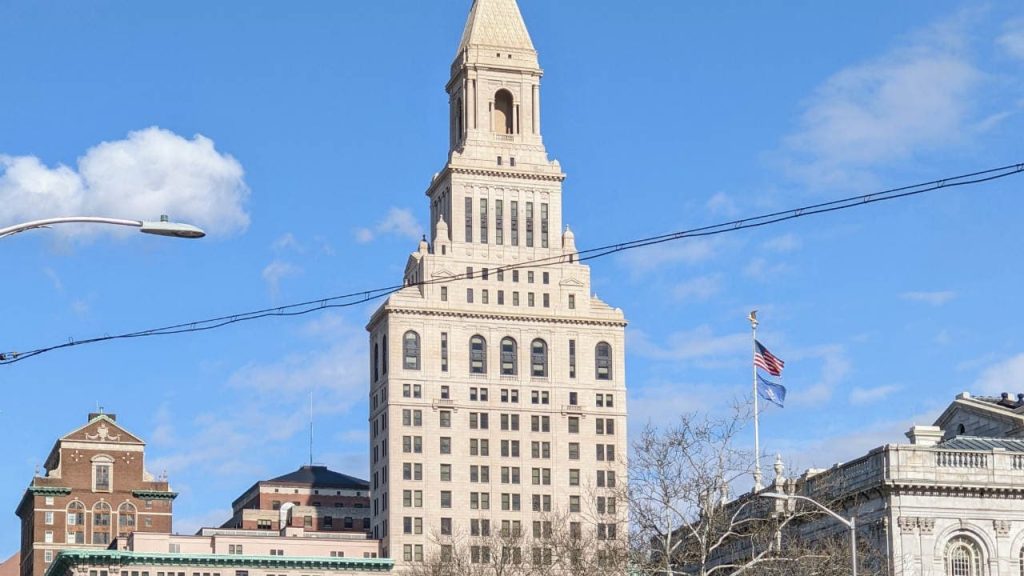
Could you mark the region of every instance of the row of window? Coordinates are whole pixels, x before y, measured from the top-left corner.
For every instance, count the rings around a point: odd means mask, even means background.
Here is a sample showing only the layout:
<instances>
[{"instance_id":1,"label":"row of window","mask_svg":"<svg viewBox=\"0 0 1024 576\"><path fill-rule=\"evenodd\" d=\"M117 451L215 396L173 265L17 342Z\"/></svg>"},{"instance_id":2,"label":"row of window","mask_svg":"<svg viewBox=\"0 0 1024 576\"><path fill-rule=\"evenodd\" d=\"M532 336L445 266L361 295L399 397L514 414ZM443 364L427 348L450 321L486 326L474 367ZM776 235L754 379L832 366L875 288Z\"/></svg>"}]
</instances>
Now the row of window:
<instances>
[{"instance_id":1,"label":"row of window","mask_svg":"<svg viewBox=\"0 0 1024 576\"><path fill-rule=\"evenodd\" d=\"M509 203L509 240L511 246L520 246L520 232L525 236L525 247L535 247L535 202L526 201L523 215L524 228L520 226L520 217L519 202L512 199ZM482 244L489 244L490 205L488 199L480 198L477 203L479 217L478 228L474 213L474 199L468 196L464 199L465 233L465 242L470 243L474 242L474 228L478 231L477 237ZM505 245L505 205L503 200L495 199L493 204L494 212L494 245ZM549 248L549 204L539 203L540 229L539 239L541 248Z\"/></svg>"},{"instance_id":2,"label":"row of window","mask_svg":"<svg viewBox=\"0 0 1024 576\"><path fill-rule=\"evenodd\" d=\"M500 340L499 351L500 355L499 374L503 376L516 376L519 372L519 354L517 341L511 337L505 337ZM486 374L488 370L488 348L486 339L480 335L473 335L469 341L469 374ZM421 370L421 336L415 331L410 330L403 335L403 368L407 370ZM529 373L532 377L548 377L548 345L545 340L538 338L531 341ZM595 380L610 380L612 376L612 352L611 345L603 341L595 344ZM570 377L575 377L576 359L576 340L570 340L569 360L570 366ZM442 370L446 372L447 362L447 336L445 332L442 341ZM375 346L374 370L377 378L378 357Z\"/></svg>"},{"instance_id":3,"label":"row of window","mask_svg":"<svg viewBox=\"0 0 1024 576\"><path fill-rule=\"evenodd\" d=\"M468 401L479 402L488 402L490 396L488 387L468 387ZM402 391L402 398L423 399L423 386L419 384L403 384ZM520 400L520 390L513 388L501 388L499 398L501 403L510 403L517 404ZM614 407L614 394L597 393L595 397L595 406L601 408L609 408ZM550 392L533 390L531 394L531 403L535 405L545 405L550 404ZM439 392L440 399L447 400L451 399L450 386L442 385ZM578 392L572 391L569 394L569 406L579 406Z\"/></svg>"},{"instance_id":4,"label":"row of window","mask_svg":"<svg viewBox=\"0 0 1024 576\"><path fill-rule=\"evenodd\" d=\"M423 436L402 436L402 452L408 454L423 454ZM531 459L551 459L551 442L541 441L531 441L530 446ZM520 440L503 440L499 444L501 457L519 458L521 453L520 449L521 445ZM595 449L595 456L597 461L615 462L615 444L596 444ZM480 456L489 456L489 439L471 439L471 455L475 455L478 450ZM567 446L567 455L570 460L580 460L580 442L569 442ZM451 437L439 437L439 448L441 454L451 454Z\"/></svg>"}]
</instances>

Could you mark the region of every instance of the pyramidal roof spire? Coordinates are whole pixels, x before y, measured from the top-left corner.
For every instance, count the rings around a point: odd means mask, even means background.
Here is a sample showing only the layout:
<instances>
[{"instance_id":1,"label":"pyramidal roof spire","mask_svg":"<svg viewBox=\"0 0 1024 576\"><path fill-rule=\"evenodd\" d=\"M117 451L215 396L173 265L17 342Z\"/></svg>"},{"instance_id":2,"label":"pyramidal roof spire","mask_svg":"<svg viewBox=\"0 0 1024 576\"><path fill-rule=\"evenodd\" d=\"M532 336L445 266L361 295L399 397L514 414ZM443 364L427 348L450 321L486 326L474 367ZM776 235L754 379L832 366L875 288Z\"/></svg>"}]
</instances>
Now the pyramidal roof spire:
<instances>
[{"instance_id":1,"label":"pyramidal roof spire","mask_svg":"<svg viewBox=\"0 0 1024 576\"><path fill-rule=\"evenodd\" d=\"M535 52L534 47L516 0L474 0L459 47L460 54L469 47L486 47Z\"/></svg>"}]
</instances>

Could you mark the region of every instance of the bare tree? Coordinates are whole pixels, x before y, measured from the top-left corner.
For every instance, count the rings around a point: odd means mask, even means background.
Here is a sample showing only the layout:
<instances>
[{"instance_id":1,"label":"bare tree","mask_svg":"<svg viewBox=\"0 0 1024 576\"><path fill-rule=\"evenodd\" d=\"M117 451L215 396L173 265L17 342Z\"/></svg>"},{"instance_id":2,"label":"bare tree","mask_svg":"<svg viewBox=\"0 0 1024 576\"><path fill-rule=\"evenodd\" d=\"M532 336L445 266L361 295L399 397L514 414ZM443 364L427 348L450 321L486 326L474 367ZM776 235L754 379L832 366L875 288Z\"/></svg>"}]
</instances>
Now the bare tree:
<instances>
[{"instance_id":1,"label":"bare tree","mask_svg":"<svg viewBox=\"0 0 1024 576\"><path fill-rule=\"evenodd\" d=\"M737 440L749 421L749 414L743 406L737 406L726 416L684 414L674 425L661 429L648 426L634 443L629 465L629 483L621 489L623 497L628 499L630 516L630 568L634 574L705 576L772 576L776 574L849 574L848 545L832 539L802 540L800 528L820 516L813 510L780 506L778 501L760 498L750 493L731 499L730 486L751 475L755 455L739 446Z\"/></svg>"}]
</instances>

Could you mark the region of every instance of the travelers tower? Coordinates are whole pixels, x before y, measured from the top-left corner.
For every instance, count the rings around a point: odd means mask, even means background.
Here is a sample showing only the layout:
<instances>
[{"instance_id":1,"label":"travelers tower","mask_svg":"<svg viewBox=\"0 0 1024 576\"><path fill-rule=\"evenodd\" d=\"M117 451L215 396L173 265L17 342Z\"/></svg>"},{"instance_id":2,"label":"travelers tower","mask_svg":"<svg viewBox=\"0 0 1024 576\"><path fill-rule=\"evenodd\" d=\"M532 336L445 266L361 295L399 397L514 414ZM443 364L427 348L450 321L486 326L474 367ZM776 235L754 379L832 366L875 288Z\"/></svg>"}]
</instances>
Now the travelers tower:
<instances>
[{"instance_id":1,"label":"travelers tower","mask_svg":"<svg viewBox=\"0 0 1024 576\"><path fill-rule=\"evenodd\" d=\"M548 158L541 134L541 70L534 46L515 0L474 0L448 81L450 125L448 161L425 191L430 201L430 242L425 238L406 263L403 288L380 306L367 324L370 340L370 427L372 535L382 541L381 556L394 558L399 566L454 552L451 547L466 544L475 563L494 563L489 536L521 533L523 541L507 553L524 562L550 562L552 551L543 541L555 516L595 539L624 538L625 505L615 506L614 488L625 479L626 402L623 313L590 294L590 267L579 263L573 232L562 228L562 172L559 163Z\"/></svg>"}]
</instances>

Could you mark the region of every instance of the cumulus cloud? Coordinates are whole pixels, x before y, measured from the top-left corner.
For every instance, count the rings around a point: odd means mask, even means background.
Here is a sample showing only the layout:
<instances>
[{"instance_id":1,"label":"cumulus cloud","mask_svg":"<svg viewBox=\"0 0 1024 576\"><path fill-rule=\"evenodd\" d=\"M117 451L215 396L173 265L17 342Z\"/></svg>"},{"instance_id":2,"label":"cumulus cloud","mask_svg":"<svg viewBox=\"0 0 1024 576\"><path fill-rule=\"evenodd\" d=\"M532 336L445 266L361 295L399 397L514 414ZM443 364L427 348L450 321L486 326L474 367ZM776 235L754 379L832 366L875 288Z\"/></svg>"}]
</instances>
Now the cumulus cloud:
<instances>
[{"instance_id":1,"label":"cumulus cloud","mask_svg":"<svg viewBox=\"0 0 1024 576\"><path fill-rule=\"evenodd\" d=\"M997 395L1002 392L1016 392L1024 380L1024 352L993 364L983 370L972 386L971 392L980 395Z\"/></svg>"},{"instance_id":2,"label":"cumulus cloud","mask_svg":"<svg viewBox=\"0 0 1024 576\"><path fill-rule=\"evenodd\" d=\"M392 235L418 240L422 237L424 230L410 210L391 207L385 218L379 222L372 228L360 228L355 231L356 240L361 243L368 243L381 236Z\"/></svg>"},{"instance_id":3,"label":"cumulus cloud","mask_svg":"<svg viewBox=\"0 0 1024 576\"><path fill-rule=\"evenodd\" d=\"M76 168L65 166L48 167L37 157L0 155L0 225L10 225L26 221L61 216L101 216L140 220L156 220L164 213L173 220L201 226L210 235L227 235L245 230L249 223L249 216L244 207L249 191L241 164L231 156L217 151L213 141L201 134L188 139L157 126L129 133L125 139L101 143L89 149L78 159ZM54 231L71 237L116 232L121 228L106 226L61 226Z\"/></svg>"},{"instance_id":4,"label":"cumulus cloud","mask_svg":"<svg viewBox=\"0 0 1024 576\"><path fill-rule=\"evenodd\" d=\"M815 185L839 185L861 180L865 173L878 166L902 161L922 151L946 146L961 140L971 124L972 105L983 75L966 56L964 22L960 18L931 27L916 35L903 45L874 60L843 69L826 80L808 100L799 122L799 129L784 140L785 163L793 176Z\"/></svg>"},{"instance_id":5,"label":"cumulus cloud","mask_svg":"<svg viewBox=\"0 0 1024 576\"><path fill-rule=\"evenodd\" d=\"M956 293L952 291L911 291L900 294L900 298L907 301L923 303L933 306L941 306L951 301L956 297Z\"/></svg>"}]
</instances>

